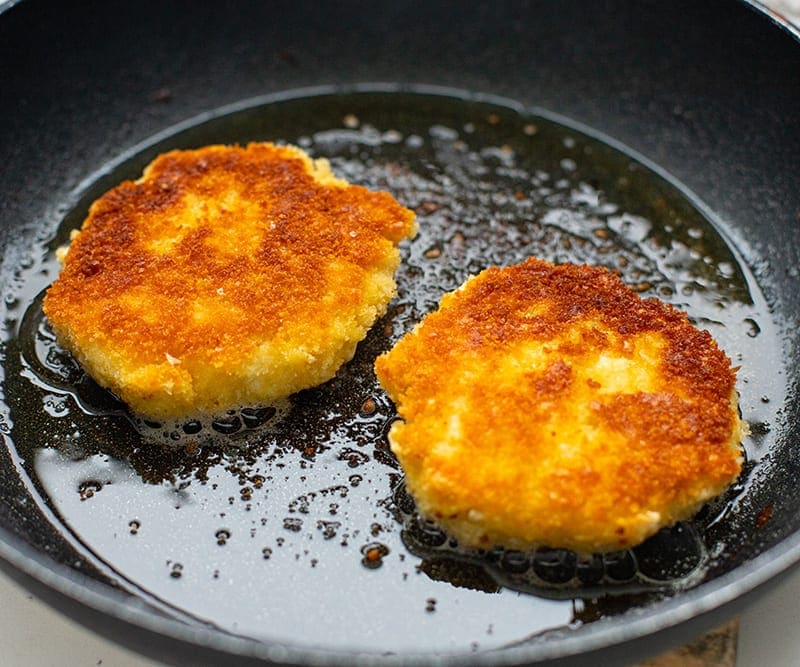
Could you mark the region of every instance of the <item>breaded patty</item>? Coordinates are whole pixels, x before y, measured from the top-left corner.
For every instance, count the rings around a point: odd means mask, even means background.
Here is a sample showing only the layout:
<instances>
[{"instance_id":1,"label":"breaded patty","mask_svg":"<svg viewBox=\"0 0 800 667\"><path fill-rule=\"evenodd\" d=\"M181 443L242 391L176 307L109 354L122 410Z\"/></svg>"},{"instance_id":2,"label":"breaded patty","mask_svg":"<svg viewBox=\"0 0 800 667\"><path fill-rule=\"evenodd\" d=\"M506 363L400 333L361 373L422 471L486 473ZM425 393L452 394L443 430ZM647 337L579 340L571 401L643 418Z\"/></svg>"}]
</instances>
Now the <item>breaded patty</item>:
<instances>
[{"instance_id":1,"label":"breaded patty","mask_svg":"<svg viewBox=\"0 0 800 667\"><path fill-rule=\"evenodd\" d=\"M216 413L229 408L267 403L328 380L346 362L395 292L394 274L399 262L398 242L415 233L414 215L385 192L374 192L334 177L326 160L312 160L297 147L258 143L244 147L219 145L167 153L155 158L138 181L121 183L94 202L80 232L75 234L63 260L62 271L45 296L44 311L61 345L71 352L95 380L121 397L135 412L154 419Z\"/></svg>"},{"instance_id":2,"label":"breaded patty","mask_svg":"<svg viewBox=\"0 0 800 667\"><path fill-rule=\"evenodd\" d=\"M605 552L634 546L664 526L692 516L706 501L722 492L739 474L742 462L741 443L747 426L739 419L734 368L707 331L697 330L681 312L656 299L643 300L606 269L529 260L509 268L489 268L443 298L440 307L376 362L377 377L397 405L401 419L391 428L390 441L421 514L434 520L466 546L526 549L538 545L588 552Z\"/></svg>"}]
</instances>

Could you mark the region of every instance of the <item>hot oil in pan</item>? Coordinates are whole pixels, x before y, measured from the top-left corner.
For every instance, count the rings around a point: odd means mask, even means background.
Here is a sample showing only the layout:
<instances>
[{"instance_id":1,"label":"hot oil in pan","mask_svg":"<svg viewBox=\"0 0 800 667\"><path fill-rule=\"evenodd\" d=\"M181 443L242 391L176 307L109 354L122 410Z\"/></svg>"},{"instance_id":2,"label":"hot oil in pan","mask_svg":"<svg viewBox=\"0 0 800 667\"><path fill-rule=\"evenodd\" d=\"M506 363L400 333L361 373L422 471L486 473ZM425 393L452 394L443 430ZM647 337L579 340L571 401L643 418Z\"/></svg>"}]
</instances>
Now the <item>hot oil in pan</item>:
<instances>
[{"instance_id":1,"label":"hot oil in pan","mask_svg":"<svg viewBox=\"0 0 800 667\"><path fill-rule=\"evenodd\" d=\"M618 151L556 123L486 102L421 94L358 93L285 100L238 110L188 128L127 157L93 185L65 220L45 262L18 273L16 293L7 297L10 318L21 318L18 337L7 341L5 392L12 437L38 494L79 543L86 559L144 598L242 636L333 648L385 651L473 651L507 645L553 629L572 628L638 606L701 581L725 547L712 528L730 517L751 469L768 445L769 427L784 396L764 369L780 367L777 337L762 297L739 258L695 206L672 185ZM714 335L740 370L741 407L755 434L746 444L749 461L741 483L694 520L662 532L634 551L587 557L564 551L469 553L417 516L385 436L396 413L371 372L374 359L437 305L442 294L491 264L512 264L532 255L558 262L586 262L615 268L637 291L673 302ZM39 294L58 272L51 253L81 221L91 200L121 180L137 176L154 155L171 148L259 140L284 140L331 159L335 172L353 182L388 190L418 214L419 236L404 246L396 299L336 378L273 409L246 410L221 416L213 425L136 423L113 397L94 385L55 343L41 315Z\"/></svg>"}]
</instances>

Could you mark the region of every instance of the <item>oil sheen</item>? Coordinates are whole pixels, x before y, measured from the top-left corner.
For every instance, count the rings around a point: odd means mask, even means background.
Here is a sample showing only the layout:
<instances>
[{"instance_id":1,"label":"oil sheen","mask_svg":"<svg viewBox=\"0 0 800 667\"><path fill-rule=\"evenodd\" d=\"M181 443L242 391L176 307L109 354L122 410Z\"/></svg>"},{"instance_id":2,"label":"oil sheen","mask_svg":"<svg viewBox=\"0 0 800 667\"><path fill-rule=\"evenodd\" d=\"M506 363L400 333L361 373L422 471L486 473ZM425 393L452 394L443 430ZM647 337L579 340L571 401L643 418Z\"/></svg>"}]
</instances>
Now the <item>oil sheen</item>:
<instances>
[{"instance_id":1,"label":"oil sheen","mask_svg":"<svg viewBox=\"0 0 800 667\"><path fill-rule=\"evenodd\" d=\"M243 105L181 127L118 158L89 183L54 235L16 272L4 296L6 319L3 420L32 493L85 560L120 586L174 617L254 639L336 650L469 653L527 641L545 641L550 632L576 632L599 619L651 603L702 582L725 546L712 528L728 520L750 473L770 446L770 427L784 398L773 371L781 367L779 333L745 264L696 201L669 179L616 148L554 120L493 101L437 94L362 91L269 100ZM513 264L530 256L610 267L644 297L657 296L686 311L698 326L708 329L738 366L742 410L754 433L745 444L748 462L741 482L690 521L663 531L635 550L599 556L543 548L532 552L469 552L417 515L385 436L396 412L373 378L372 361L437 305L442 295L488 266ZM166 424L138 421L118 400L94 384L56 343L41 313L41 294L59 271L53 253L81 223L92 200L123 179L134 178L158 152L208 144L270 140L297 144L315 157L328 157L337 175L372 188L387 190L418 214L419 236L403 245L397 298L333 380L275 406L255 406L202 421Z\"/></svg>"}]
</instances>

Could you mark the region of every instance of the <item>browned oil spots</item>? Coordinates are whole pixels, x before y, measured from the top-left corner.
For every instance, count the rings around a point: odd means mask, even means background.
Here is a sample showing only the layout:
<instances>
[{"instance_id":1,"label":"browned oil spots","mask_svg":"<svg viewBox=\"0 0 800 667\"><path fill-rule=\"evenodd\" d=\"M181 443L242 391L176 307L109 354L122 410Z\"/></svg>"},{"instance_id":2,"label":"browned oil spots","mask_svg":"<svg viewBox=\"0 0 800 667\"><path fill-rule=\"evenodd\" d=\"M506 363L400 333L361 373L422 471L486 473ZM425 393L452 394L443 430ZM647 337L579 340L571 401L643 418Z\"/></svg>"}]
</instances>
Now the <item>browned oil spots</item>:
<instances>
[{"instance_id":1,"label":"browned oil spots","mask_svg":"<svg viewBox=\"0 0 800 667\"><path fill-rule=\"evenodd\" d=\"M745 318L743 322L746 326L746 335L749 337L754 338L758 336L761 331L760 327L756 321L752 318Z\"/></svg>"},{"instance_id":2,"label":"browned oil spots","mask_svg":"<svg viewBox=\"0 0 800 667\"><path fill-rule=\"evenodd\" d=\"M773 515L774 511L774 506L771 502L761 510L757 516L756 521L756 526L759 528L763 528L771 519Z\"/></svg>"},{"instance_id":3,"label":"browned oil spots","mask_svg":"<svg viewBox=\"0 0 800 667\"><path fill-rule=\"evenodd\" d=\"M367 454L358 450L351 448L344 448L339 454L337 458L342 461L346 461L349 467L354 468L368 463L370 459Z\"/></svg>"},{"instance_id":4,"label":"browned oil spots","mask_svg":"<svg viewBox=\"0 0 800 667\"><path fill-rule=\"evenodd\" d=\"M417 209L417 213L420 213L424 215L428 215L437 211L441 208L440 204L434 201L428 200L422 202Z\"/></svg>"},{"instance_id":5,"label":"browned oil spots","mask_svg":"<svg viewBox=\"0 0 800 667\"><path fill-rule=\"evenodd\" d=\"M360 123L358 117L354 114L351 113L344 116L342 123L346 128L350 129L354 129L358 127Z\"/></svg>"},{"instance_id":6,"label":"browned oil spots","mask_svg":"<svg viewBox=\"0 0 800 667\"><path fill-rule=\"evenodd\" d=\"M337 533L341 526L341 522L328 520L318 520L317 527L322 533L324 539L328 540L336 537Z\"/></svg>"},{"instance_id":7,"label":"browned oil spots","mask_svg":"<svg viewBox=\"0 0 800 667\"><path fill-rule=\"evenodd\" d=\"M81 501L87 500L91 498L104 487L101 482L94 480L87 480L80 483L78 489Z\"/></svg>"},{"instance_id":8,"label":"browned oil spots","mask_svg":"<svg viewBox=\"0 0 800 667\"><path fill-rule=\"evenodd\" d=\"M369 569L376 569L382 566L384 557L389 554L389 549L385 544L378 542L371 542L361 547L362 560L361 561L364 566Z\"/></svg>"},{"instance_id":9,"label":"browned oil spots","mask_svg":"<svg viewBox=\"0 0 800 667\"><path fill-rule=\"evenodd\" d=\"M283 521L283 527L287 530L294 532L298 532L302 529L303 523L302 519L298 518L286 517Z\"/></svg>"},{"instance_id":10,"label":"browned oil spots","mask_svg":"<svg viewBox=\"0 0 800 667\"><path fill-rule=\"evenodd\" d=\"M364 402L361 407L360 411L362 415L367 416L371 415L375 413L377 409L377 401L372 397L368 397Z\"/></svg>"},{"instance_id":11,"label":"browned oil spots","mask_svg":"<svg viewBox=\"0 0 800 667\"><path fill-rule=\"evenodd\" d=\"M138 532L141 526L141 522L136 519L129 521L129 528L130 534L134 535L138 534Z\"/></svg>"}]
</instances>

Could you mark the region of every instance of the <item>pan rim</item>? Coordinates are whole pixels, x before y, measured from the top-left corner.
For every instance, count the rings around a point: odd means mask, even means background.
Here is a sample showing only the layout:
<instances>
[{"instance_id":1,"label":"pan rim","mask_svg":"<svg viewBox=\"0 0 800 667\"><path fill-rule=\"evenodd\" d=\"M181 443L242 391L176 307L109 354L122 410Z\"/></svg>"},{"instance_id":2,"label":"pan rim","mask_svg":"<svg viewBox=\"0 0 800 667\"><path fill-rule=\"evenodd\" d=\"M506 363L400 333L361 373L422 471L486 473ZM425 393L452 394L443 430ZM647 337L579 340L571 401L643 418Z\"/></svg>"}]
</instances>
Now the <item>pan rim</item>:
<instances>
[{"instance_id":1,"label":"pan rim","mask_svg":"<svg viewBox=\"0 0 800 667\"><path fill-rule=\"evenodd\" d=\"M774 546L722 576L644 610L622 627L608 628L601 622L586 626L579 637L565 637L556 644L541 643L525 647L513 647L480 655L442 654L435 657L437 664L513 664L517 661L543 660L565 657L639 639L728 607L741 600L745 594L754 593L769 581L800 562L800 535L796 533L785 538ZM280 662L298 660L318 665L363 664L406 664L406 660L427 658L423 655L391 656L323 652L317 649L266 643L242 637L232 636L219 630L189 625L159 616L152 610L118 604L123 600L131 600L123 591L101 584L82 573L53 561L0 525L0 557L16 569L47 587L91 609L169 638L219 650L238 647L242 651L235 654ZM771 12L759 0L739 0L758 12L800 41L800 29ZM626 146L624 151L651 169L656 166ZM22 1L9 0L8 4L0 7L0 15ZM728 233L732 230L727 225L717 225L717 231ZM703 208L702 213L715 222L720 219ZM82 181L71 193L81 192L87 181ZM525 112L540 113L537 109L525 108ZM541 115L551 118L558 115L547 112ZM669 178L671 184L680 187L681 183ZM698 204L698 198L692 197L693 206ZM735 246L741 252L742 246L737 242ZM88 178L97 178L97 171ZM155 136L145 141L151 144ZM685 186L680 191L687 194Z\"/></svg>"},{"instance_id":2,"label":"pan rim","mask_svg":"<svg viewBox=\"0 0 800 667\"><path fill-rule=\"evenodd\" d=\"M796 39L800 41L800 25L797 25L769 7L761 0L739 0L744 4L748 5L753 9L763 15L776 25L785 30Z\"/></svg>"}]
</instances>

